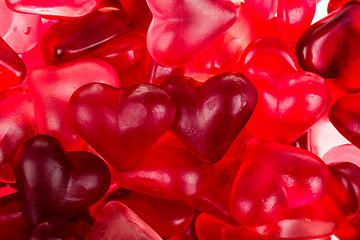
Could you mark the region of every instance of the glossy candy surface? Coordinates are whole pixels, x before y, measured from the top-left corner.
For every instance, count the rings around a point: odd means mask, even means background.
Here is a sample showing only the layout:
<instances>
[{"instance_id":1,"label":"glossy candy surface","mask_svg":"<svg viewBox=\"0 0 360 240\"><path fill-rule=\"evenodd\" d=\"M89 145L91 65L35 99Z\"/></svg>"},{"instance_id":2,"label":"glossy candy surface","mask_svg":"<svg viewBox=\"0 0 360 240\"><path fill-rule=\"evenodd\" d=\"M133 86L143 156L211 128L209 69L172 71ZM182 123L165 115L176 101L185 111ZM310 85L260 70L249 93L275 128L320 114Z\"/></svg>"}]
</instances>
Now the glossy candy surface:
<instances>
[{"instance_id":1,"label":"glossy candy surface","mask_svg":"<svg viewBox=\"0 0 360 240\"><path fill-rule=\"evenodd\" d=\"M108 168L104 162L97 156L86 152L70 152L66 153L60 143L55 138L45 135L39 135L25 142L19 150L15 160L15 176L25 213L32 225L38 224L47 217L51 216L55 216L66 219L79 213L100 199L106 192L110 183L110 173Z\"/></svg>"},{"instance_id":2,"label":"glossy candy surface","mask_svg":"<svg viewBox=\"0 0 360 240\"><path fill-rule=\"evenodd\" d=\"M140 218L132 211L125 205L119 202L115 201L111 201L105 206L100 214L97 219L94 226L87 236L86 236L85 240L96 240L101 239L105 240L120 239L127 239L150 240L161 240L162 238L153 230Z\"/></svg>"},{"instance_id":3,"label":"glossy candy surface","mask_svg":"<svg viewBox=\"0 0 360 240\"><path fill-rule=\"evenodd\" d=\"M69 105L69 114L74 127L82 138L86 141L114 168L119 171L125 171L132 167L145 153L167 130L172 124L175 114L176 106L172 99L162 90L157 86L150 84L138 84L125 89L119 89L103 84L92 83L79 88L71 97ZM99 142L99 138L104 140Z\"/></svg>"},{"instance_id":4,"label":"glossy candy surface","mask_svg":"<svg viewBox=\"0 0 360 240\"><path fill-rule=\"evenodd\" d=\"M359 69L360 49L358 45L360 38L359 32L360 30L359 26L360 2L352 1L343 6L343 7L310 27L301 37L296 47L296 52L300 65L304 70L311 71L319 74L325 78L333 78L337 86L348 92L354 93L360 91L359 76Z\"/></svg>"},{"instance_id":5,"label":"glossy candy surface","mask_svg":"<svg viewBox=\"0 0 360 240\"><path fill-rule=\"evenodd\" d=\"M225 153L237 135L246 123L250 116L256 104L257 96L255 88L247 78L238 73L224 73L208 79L203 85L193 79L189 78L174 78L162 84L162 88L174 99L178 106L178 116L175 120L172 130L176 135L180 137L185 144L203 161L209 163L217 162Z\"/></svg>"},{"instance_id":6,"label":"glossy candy surface","mask_svg":"<svg viewBox=\"0 0 360 240\"><path fill-rule=\"evenodd\" d=\"M35 14L42 15L54 16L69 17L79 17L87 14L94 10L100 2L100 0L82 0L78 1L72 0L68 0L59 2L55 1L39 0L6 0L7 5L13 10L19 12Z\"/></svg>"},{"instance_id":7,"label":"glossy candy surface","mask_svg":"<svg viewBox=\"0 0 360 240\"><path fill-rule=\"evenodd\" d=\"M225 0L208 0L178 1L156 0L147 0L147 3L153 15L153 18L147 33L147 45L150 53L155 60L164 65L173 66L177 66L184 65L205 50L207 46L217 39L222 34L237 20L236 6L231 1Z\"/></svg>"},{"instance_id":8,"label":"glossy candy surface","mask_svg":"<svg viewBox=\"0 0 360 240\"><path fill-rule=\"evenodd\" d=\"M311 204L323 196L327 192L329 177L329 171L324 163L315 155L305 150L280 144L253 141L249 143L244 154L244 160L240 167L231 190L229 205L231 214L239 223L252 226L256 226L263 225L275 220L280 219L291 209L306 206Z\"/></svg>"},{"instance_id":9,"label":"glossy candy surface","mask_svg":"<svg viewBox=\"0 0 360 240\"><path fill-rule=\"evenodd\" d=\"M97 82L107 84L114 87L118 87L119 81L113 68L108 64L100 60L85 60L81 61L76 61L57 66L48 66L38 67L31 70L28 75L28 81L29 89L34 101L37 129L40 134L46 134L55 137L62 142L67 150L87 150L88 146L76 132L70 121L70 117L68 113L68 105L71 95L80 87L87 84Z\"/></svg>"}]
</instances>

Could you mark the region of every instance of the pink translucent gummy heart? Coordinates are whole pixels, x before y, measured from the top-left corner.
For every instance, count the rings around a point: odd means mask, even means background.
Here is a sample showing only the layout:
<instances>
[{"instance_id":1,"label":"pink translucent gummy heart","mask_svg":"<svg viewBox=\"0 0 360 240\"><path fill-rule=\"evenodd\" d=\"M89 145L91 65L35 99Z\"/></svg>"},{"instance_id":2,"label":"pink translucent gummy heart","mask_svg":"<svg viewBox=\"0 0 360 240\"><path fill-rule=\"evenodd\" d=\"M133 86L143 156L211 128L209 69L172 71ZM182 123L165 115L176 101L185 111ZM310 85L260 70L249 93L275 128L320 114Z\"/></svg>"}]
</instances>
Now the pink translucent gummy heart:
<instances>
[{"instance_id":1,"label":"pink translucent gummy heart","mask_svg":"<svg viewBox=\"0 0 360 240\"><path fill-rule=\"evenodd\" d=\"M125 205L119 202L115 201L111 201L105 206L100 214L97 219L94 226L84 240L98 240L100 239L105 240L122 239L153 240L161 240L163 239L140 218L132 211Z\"/></svg>"},{"instance_id":2,"label":"pink translucent gummy heart","mask_svg":"<svg viewBox=\"0 0 360 240\"><path fill-rule=\"evenodd\" d=\"M147 0L147 3L153 15L153 18L147 34L147 43L149 51L155 60L164 65L175 66L183 65L191 60L203 51L232 25L237 20L236 6L231 2L227 0L196 0L188 1L180 0L176 1L158 0Z\"/></svg>"},{"instance_id":3,"label":"pink translucent gummy heart","mask_svg":"<svg viewBox=\"0 0 360 240\"><path fill-rule=\"evenodd\" d=\"M254 226L262 225L275 220L280 219L291 209L304 206L311 204L320 198L327 192L329 177L329 171L326 165L315 155L303 149L285 145L256 141L251 141L244 154L244 160L240 167L231 190L229 205L231 214L239 223Z\"/></svg>"},{"instance_id":4,"label":"pink translucent gummy heart","mask_svg":"<svg viewBox=\"0 0 360 240\"><path fill-rule=\"evenodd\" d=\"M113 68L105 62L96 59L90 60L76 61L57 66L44 66L35 68L30 71L28 75L28 83L30 92L34 100L37 128L40 134L45 134L53 136L63 142L67 150L83 150L88 149L88 144L84 142L75 130L70 121L70 117L68 113L68 105L71 95L80 87L87 84L95 82L107 84L114 87L118 87L119 83L117 75Z\"/></svg>"},{"instance_id":5,"label":"pink translucent gummy heart","mask_svg":"<svg viewBox=\"0 0 360 240\"><path fill-rule=\"evenodd\" d=\"M96 8L100 2L100 0L73 0L59 1L61 2L56 1L38 0L6 0L7 5L14 11L32 14L53 16L68 17L79 17L88 14Z\"/></svg>"}]
</instances>

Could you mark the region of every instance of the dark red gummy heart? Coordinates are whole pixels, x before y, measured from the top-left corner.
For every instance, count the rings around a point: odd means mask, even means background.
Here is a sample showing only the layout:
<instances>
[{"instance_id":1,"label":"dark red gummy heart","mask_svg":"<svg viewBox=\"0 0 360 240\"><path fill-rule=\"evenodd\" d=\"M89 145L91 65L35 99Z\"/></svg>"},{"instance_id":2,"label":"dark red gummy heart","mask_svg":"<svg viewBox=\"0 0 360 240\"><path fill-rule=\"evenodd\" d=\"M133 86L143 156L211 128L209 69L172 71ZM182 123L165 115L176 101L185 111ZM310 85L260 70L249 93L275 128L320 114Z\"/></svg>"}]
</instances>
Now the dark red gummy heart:
<instances>
[{"instance_id":1,"label":"dark red gummy heart","mask_svg":"<svg viewBox=\"0 0 360 240\"><path fill-rule=\"evenodd\" d=\"M110 184L110 173L108 168L104 161L95 155L87 152L70 152L66 153L60 143L55 138L45 135L39 135L25 142L18 151L15 161L15 176L25 213L29 219L31 224L35 225L39 223L47 217L54 216L66 219L79 213L99 200L106 192Z\"/></svg>"},{"instance_id":2,"label":"dark red gummy heart","mask_svg":"<svg viewBox=\"0 0 360 240\"><path fill-rule=\"evenodd\" d=\"M300 65L304 70L314 72L319 74L325 78L329 78L334 79L335 83L341 88L349 92L356 92L360 91L360 64L360 49L359 45L360 37L360 20L359 16L360 12L360 3L353 1L348 3L338 10L334 12L327 17L314 24L305 31L299 40L296 47L296 52Z\"/></svg>"},{"instance_id":3,"label":"dark red gummy heart","mask_svg":"<svg viewBox=\"0 0 360 240\"><path fill-rule=\"evenodd\" d=\"M252 84L246 77L239 73L225 73L209 78L203 85L191 78L180 77L171 79L160 86L168 92L178 105L178 115L172 127L173 132L182 139L187 146L205 162L210 163L214 163L220 160L243 127L249 118L256 104L257 98L256 90Z\"/></svg>"},{"instance_id":4,"label":"dark red gummy heart","mask_svg":"<svg viewBox=\"0 0 360 240\"><path fill-rule=\"evenodd\" d=\"M87 142L107 161L118 171L125 171L132 167L156 141L165 133L172 123L175 115L176 106L172 99L162 90L157 86L149 84L138 84L125 89L119 89L103 84L97 84L95 83L86 85L78 89L72 96L69 103L69 109L70 117L75 128L81 137Z\"/></svg>"},{"instance_id":5,"label":"dark red gummy heart","mask_svg":"<svg viewBox=\"0 0 360 240\"><path fill-rule=\"evenodd\" d=\"M250 142L244 154L244 159L240 167L234 182L230 195L229 206L231 214L239 223L254 226L263 225L275 220L280 219L285 216L290 209L301 207L311 204L320 198L326 193L328 188L329 172L328 168L322 160L312 153L302 149L286 145L255 141Z\"/></svg>"},{"instance_id":6,"label":"dark red gummy heart","mask_svg":"<svg viewBox=\"0 0 360 240\"><path fill-rule=\"evenodd\" d=\"M153 15L153 18L147 33L147 45L150 53L156 61L164 65L173 66L177 66L184 65L203 51L229 28L237 20L236 6L231 1L225 0L203 0L181 1L155 0L147 0L148 5Z\"/></svg>"}]
</instances>

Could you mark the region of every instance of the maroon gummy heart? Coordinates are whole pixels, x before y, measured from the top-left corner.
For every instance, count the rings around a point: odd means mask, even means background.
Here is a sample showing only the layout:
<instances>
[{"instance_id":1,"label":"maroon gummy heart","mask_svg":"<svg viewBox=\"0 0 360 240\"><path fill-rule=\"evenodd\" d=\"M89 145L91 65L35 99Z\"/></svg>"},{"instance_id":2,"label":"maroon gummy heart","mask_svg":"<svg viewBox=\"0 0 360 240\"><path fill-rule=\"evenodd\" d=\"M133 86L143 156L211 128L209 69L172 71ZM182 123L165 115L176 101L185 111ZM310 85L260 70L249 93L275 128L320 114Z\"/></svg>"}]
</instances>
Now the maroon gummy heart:
<instances>
[{"instance_id":1,"label":"maroon gummy heart","mask_svg":"<svg viewBox=\"0 0 360 240\"><path fill-rule=\"evenodd\" d=\"M332 78L339 87L349 92L360 92L360 79L359 75L360 67L359 63L360 59L360 49L359 45L360 39L360 20L359 16L360 12L360 2L353 1L344 5L343 7L332 13L327 17L314 24L305 31L299 40L296 47L296 52L300 65L304 70L314 72L319 74L325 78Z\"/></svg>"},{"instance_id":2,"label":"maroon gummy heart","mask_svg":"<svg viewBox=\"0 0 360 240\"><path fill-rule=\"evenodd\" d=\"M174 118L176 106L172 99L162 90L157 86L149 84L138 84L125 89L119 89L103 84L97 84L95 83L86 85L80 88L72 95L69 105L69 109L70 117L75 128L79 134L87 142L107 161L118 171L125 171L132 167L156 141L165 133L172 123Z\"/></svg>"},{"instance_id":3,"label":"maroon gummy heart","mask_svg":"<svg viewBox=\"0 0 360 240\"><path fill-rule=\"evenodd\" d=\"M203 85L193 79L181 77L174 78L161 85L173 98L178 106L178 115L173 125L172 129L192 150L196 154L204 161L208 163L218 162L225 153L240 131L246 123L254 109L257 99L256 89L246 77L239 73L225 73L209 78Z\"/></svg>"},{"instance_id":4,"label":"maroon gummy heart","mask_svg":"<svg viewBox=\"0 0 360 240\"><path fill-rule=\"evenodd\" d=\"M55 138L45 135L39 135L25 142L20 148L15 159L15 176L25 213L29 219L31 224L35 225L39 223L47 217L52 216L63 218L68 218L77 214L93 204L100 199L106 192L110 184L110 173L108 168L104 161L95 155L85 152L65 152L61 144Z\"/></svg>"}]
</instances>

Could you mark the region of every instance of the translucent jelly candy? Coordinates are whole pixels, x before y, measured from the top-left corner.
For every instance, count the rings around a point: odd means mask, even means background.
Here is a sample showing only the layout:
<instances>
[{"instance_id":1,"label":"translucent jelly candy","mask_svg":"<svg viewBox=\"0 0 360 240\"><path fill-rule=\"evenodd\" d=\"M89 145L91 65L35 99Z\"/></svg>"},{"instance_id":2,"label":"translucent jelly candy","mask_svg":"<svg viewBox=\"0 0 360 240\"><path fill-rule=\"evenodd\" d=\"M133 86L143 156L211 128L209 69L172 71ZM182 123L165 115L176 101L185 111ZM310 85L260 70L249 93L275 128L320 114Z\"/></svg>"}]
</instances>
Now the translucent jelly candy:
<instances>
[{"instance_id":1,"label":"translucent jelly candy","mask_svg":"<svg viewBox=\"0 0 360 240\"><path fill-rule=\"evenodd\" d=\"M202 52L213 42L227 30L237 19L236 7L231 1L225 0L199 0L185 1L147 0L147 3L153 15L153 18L147 33L147 45L150 53L155 60L163 65L174 66L184 65Z\"/></svg>"},{"instance_id":2,"label":"translucent jelly candy","mask_svg":"<svg viewBox=\"0 0 360 240\"><path fill-rule=\"evenodd\" d=\"M325 18L314 24L306 30L299 40L296 47L296 53L301 67L305 70L314 72L319 74L325 78L332 78L339 87L347 91L352 93L360 91L359 69L360 49L358 44L360 40L359 35L359 26L360 2L351 1L342 7L342 8Z\"/></svg>"},{"instance_id":3,"label":"translucent jelly candy","mask_svg":"<svg viewBox=\"0 0 360 240\"><path fill-rule=\"evenodd\" d=\"M320 198L327 192L329 177L329 171L324 163L315 155L307 151L302 149L280 144L253 141L249 143L244 154L244 160L240 167L234 182L230 195L229 205L231 214L239 223L252 226L264 225L270 222L281 218L286 215L289 210L311 204Z\"/></svg>"},{"instance_id":4,"label":"translucent jelly candy","mask_svg":"<svg viewBox=\"0 0 360 240\"><path fill-rule=\"evenodd\" d=\"M39 35L40 36L42 28L42 24L40 16L31 14L23 14L11 11L6 5L5 1L3 0L0 3L0 18L1 22L0 27L0 36L18 53L23 53L33 48L40 39Z\"/></svg>"},{"instance_id":5,"label":"translucent jelly candy","mask_svg":"<svg viewBox=\"0 0 360 240\"><path fill-rule=\"evenodd\" d=\"M0 126L1 124L0 133L1 139L0 150L0 180L4 182L15 182L13 164L16 152L23 142L36 135L37 133L34 116L34 109L33 102L30 95L26 89L14 88L0 94Z\"/></svg>"},{"instance_id":6,"label":"translucent jelly candy","mask_svg":"<svg viewBox=\"0 0 360 240\"><path fill-rule=\"evenodd\" d=\"M124 239L151 240L162 240L162 238L141 219L132 211L125 205L119 202L115 201L111 201L105 206L100 214L97 219L94 226L84 240L96 240L103 239L101 240Z\"/></svg>"},{"instance_id":7,"label":"translucent jelly candy","mask_svg":"<svg viewBox=\"0 0 360 240\"><path fill-rule=\"evenodd\" d=\"M113 7L107 7L105 6L85 16L68 21L62 21L50 28L44 35L41 42L42 46L42 50L45 62L49 64L58 64L62 62L69 61L82 56L91 51L99 47L105 43L127 32L131 26L131 22L129 16L121 10Z\"/></svg>"},{"instance_id":8,"label":"translucent jelly candy","mask_svg":"<svg viewBox=\"0 0 360 240\"><path fill-rule=\"evenodd\" d=\"M124 171L130 169L144 154L167 130L171 125L175 116L176 105L173 101L165 92L155 85L147 84L138 84L125 89L117 89L108 85L93 83L84 86L80 88L72 95L69 105L69 112L73 125L81 137L86 141L113 167L119 171ZM99 141L100 137L104 141Z\"/></svg>"},{"instance_id":9,"label":"translucent jelly candy","mask_svg":"<svg viewBox=\"0 0 360 240\"><path fill-rule=\"evenodd\" d=\"M179 77L171 79L160 86L168 92L178 105L178 114L172 127L172 131L181 138L184 143L203 161L209 163L214 163L220 160L245 124L249 118L256 104L257 98L256 90L249 80L241 74L237 73L225 73L209 78L206 82L202 84L190 78Z\"/></svg>"},{"instance_id":10,"label":"translucent jelly candy","mask_svg":"<svg viewBox=\"0 0 360 240\"><path fill-rule=\"evenodd\" d=\"M194 209L190 206L182 201L159 198L125 189L117 186L111 189L104 198L90 209L95 219L97 217L96 212L101 210L109 201L119 201L123 203L127 206L143 220L162 237L170 237L176 234L182 233L187 228L191 222L194 214Z\"/></svg>"},{"instance_id":11,"label":"translucent jelly candy","mask_svg":"<svg viewBox=\"0 0 360 240\"><path fill-rule=\"evenodd\" d=\"M106 164L97 156L87 152L70 152L66 153L60 143L55 138L44 135L39 135L25 142L19 150L15 160L15 176L24 209L29 220L32 225L38 224L47 217L52 216L60 217L66 219L79 213L99 200L106 192L110 184L110 173Z\"/></svg>"},{"instance_id":12,"label":"translucent jelly candy","mask_svg":"<svg viewBox=\"0 0 360 240\"><path fill-rule=\"evenodd\" d=\"M39 0L6 0L7 5L14 11L33 14L42 15L54 16L67 17L79 17L88 14L96 8L100 2L100 0L67 0L65 1L63 0L59 2L55 1Z\"/></svg>"},{"instance_id":13,"label":"translucent jelly candy","mask_svg":"<svg viewBox=\"0 0 360 240\"><path fill-rule=\"evenodd\" d=\"M37 129L40 134L46 134L55 137L62 142L67 150L84 150L88 149L88 144L83 141L72 126L68 112L68 105L71 95L80 87L89 83L97 82L107 84L114 87L118 87L119 83L116 72L110 65L103 61L102 60L87 60L71 62L57 66L48 66L38 67L31 70L28 75L28 82L29 90L34 100Z\"/></svg>"},{"instance_id":14,"label":"translucent jelly candy","mask_svg":"<svg viewBox=\"0 0 360 240\"><path fill-rule=\"evenodd\" d=\"M22 204L18 195L19 194L12 194L7 196L0 198L0 231L1 239L4 240L25 239L30 229L30 226L26 218L23 213Z\"/></svg>"},{"instance_id":15,"label":"translucent jelly candy","mask_svg":"<svg viewBox=\"0 0 360 240\"><path fill-rule=\"evenodd\" d=\"M353 144L359 148L360 148L360 129L357 127L360 122L360 115L357 109L360 107L360 93L356 94L350 94L343 97L338 100L331 108L329 112L329 118L331 122L340 133Z\"/></svg>"},{"instance_id":16,"label":"translucent jelly candy","mask_svg":"<svg viewBox=\"0 0 360 240\"><path fill-rule=\"evenodd\" d=\"M152 19L152 14L146 2L146 0L120 0L122 8L123 8L126 13L130 16L135 29L145 34L146 34Z\"/></svg>"},{"instance_id":17,"label":"translucent jelly candy","mask_svg":"<svg viewBox=\"0 0 360 240\"><path fill-rule=\"evenodd\" d=\"M186 148L168 145L151 148L140 161L132 168L126 172L121 172L114 175L116 181L119 185L131 190L162 198L179 200L180 199L186 199L199 193L205 184L206 178L206 173L204 169L204 164Z\"/></svg>"},{"instance_id":18,"label":"translucent jelly candy","mask_svg":"<svg viewBox=\"0 0 360 240\"><path fill-rule=\"evenodd\" d=\"M0 92L8 89L16 85L21 82L25 79L26 71L26 67L24 63L21 59L7 43L0 37Z\"/></svg>"},{"instance_id":19,"label":"translucent jelly candy","mask_svg":"<svg viewBox=\"0 0 360 240\"><path fill-rule=\"evenodd\" d=\"M257 89L258 95L258 102L252 115L246 127L254 136L264 139L281 143L290 144L298 138L324 115L330 106L331 100L329 88L327 83L323 78L316 74L309 72L297 72L298 66L295 57L290 48L279 40L271 38L265 38L257 40L248 46L242 55L241 68L246 76L250 79Z\"/></svg>"}]
</instances>

